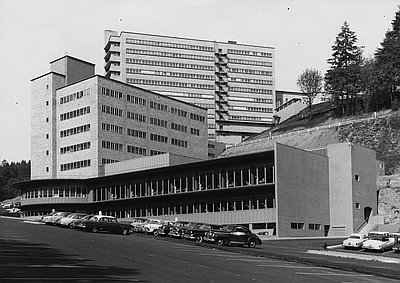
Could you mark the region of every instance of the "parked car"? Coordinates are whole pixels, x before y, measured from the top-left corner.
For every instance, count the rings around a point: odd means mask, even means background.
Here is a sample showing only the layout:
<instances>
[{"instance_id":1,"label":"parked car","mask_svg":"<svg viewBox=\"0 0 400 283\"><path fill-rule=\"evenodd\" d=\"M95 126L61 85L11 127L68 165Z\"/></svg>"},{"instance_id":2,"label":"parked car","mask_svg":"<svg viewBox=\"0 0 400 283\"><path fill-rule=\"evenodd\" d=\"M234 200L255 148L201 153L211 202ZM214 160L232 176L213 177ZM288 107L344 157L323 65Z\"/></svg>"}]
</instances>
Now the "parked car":
<instances>
[{"instance_id":1,"label":"parked car","mask_svg":"<svg viewBox=\"0 0 400 283\"><path fill-rule=\"evenodd\" d=\"M168 222L164 220L154 219L149 219L145 221L142 228L145 234L154 234L154 231L156 231L163 225L168 223Z\"/></svg>"},{"instance_id":2,"label":"parked car","mask_svg":"<svg viewBox=\"0 0 400 283\"><path fill-rule=\"evenodd\" d=\"M185 231L190 228L196 228L200 227L200 226L205 223L198 223L182 221L179 221L175 222L169 233L170 238L171 237L175 237L182 238Z\"/></svg>"},{"instance_id":3,"label":"parked car","mask_svg":"<svg viewBox=\"0 0 400 283\"><path fill-rule=\"evenodd\" d=\"M204 224L197 228L191 228L187 229L184 233L183 238L190 240L194 240L199 243L201 243L206 233L207 232L213 230L219 230L223 227L222 225L208 224Z\"/></svg>"},{"instance_id":4,"label":"parked car","mask_svg":"<svg viewBox=\"0 0 400 283\"><path fill-rule=\"evenodd\" d=\"M131 230L131 225L127 224L120 223L115 217L102 215L96 215L94 216L88 220L82 223L83 227L84 230L94 232L94 233L102 231L108 232L119 233L125 235L126 235L130 234Z\"/></svg>"},{"instance_id":5,"label":"parked car","mask_svg":"<svg viewBox=\"0 0 400 283\"><path fill-rule=\"evenodd\" d=\"M233 243L243 244L249 247L253 248L257 245L262 245L261 239L257 235L253 233L246 227L238 225L226 225L219 230L212 230L206 233L204 237L204 240L216 243L221 246L222 245L229 245Z\"/></svg>"},{"instance_id":6,"label":"parked car","mask_svg":"<svg viewBox=\"0 0 400 283\"><path fill-rule=\"evenodd\" d=\"M70 228L75 228L83 230L84 222L85 222L94 216L95 215L92 214L85 216L79 219L73 220L70 225Z\"/></svg>"},{"instance_id":7,"label":"parked car","mask_svg":"<svg viewBox=\"0 0 400 283\"><path fill-rule=\"evenodd\" d=\"M389 239L390 233L388 232L383 232L373 231L368 234L368 239L363 243L362 248L366 250L370 250L381 251L391 250L393 247L394 243L393 239Z\"/></svg>"},{"instance_id":8,"label":"parked car","mask_svg":"<svg viewBox=\"0 0 400 283\"><path fill-rule=\"evenodd\" d=\"M58 220L62 218L67 216L73 212L57 212L52 215L48 217L45 217L44 222L46 224L51 225L55 225Z\"/></svg>"},{"instance_id":9,"label":"parked car","mask_svg":"<svg viewBox=\"0 0 400 283\"><path fill-rule=\"evenodd\" d=\"M153 234L156 236L168 236L171 228L172 228L174 223L172 222L167 223L169 224L165 224L161 226L156 230L155 230Z\"/></svg>"},{"instance_id":10,"label":"parked car","mask_svg":"<svg viewBox=\"0 0 400 283\"><path fill-rule=\"evenodd\" d=\"M58 212L54 211L48 214L49 215L44 215L40 218L40 222L46 222L46 220L47 220L56 213Z\"/></svg>"},{"instance_id":11,"label":"parked car","mask_svg":"<svg viewBox=\"0 0 400 283\"><path fill-rule=\"evenodd\" d=\"M72 228L72 224L71 223L75 220L80 219L88 215L85 213L73 213L69 215L60 219L59 218L58 224L59 226L64 227L68 227Z\"/></svg>"},{"instance_id":12,"label":"parked car","mask_svg":"<svg viewBox=\"0 0 400 283\"><path fill-rule=\"evenodd\" d=\"M400 231L396 233L390 233L389 238L389 239L393 241L393 249L395 253L399 253L400 251Z\"/></svg>"},{"instance_id":13,"label":"parked car","mask_svg":"<svg viewBox=\"0 0 400 283\"><path fill-rule=\"evenodd\" d=\"M349 238L345 240L342 242L342 246L346 249L352 248L355 249L361 249L363 244L367 239L367 235L366 234L354 233L355 234L350 234Z\"/></svg>"},{"instance_id":14,"label":"parked car","mask_svg":"<svg viewBox=\"0 0 400 283\"><path fill-rule=\"evenodd\" d=\"M132 231L135 232L142 232L143 230L143 225L146 220L149 220L146 218L134 218L131 223L130 225L132 226Z\"/></svg>"}]
</instances>

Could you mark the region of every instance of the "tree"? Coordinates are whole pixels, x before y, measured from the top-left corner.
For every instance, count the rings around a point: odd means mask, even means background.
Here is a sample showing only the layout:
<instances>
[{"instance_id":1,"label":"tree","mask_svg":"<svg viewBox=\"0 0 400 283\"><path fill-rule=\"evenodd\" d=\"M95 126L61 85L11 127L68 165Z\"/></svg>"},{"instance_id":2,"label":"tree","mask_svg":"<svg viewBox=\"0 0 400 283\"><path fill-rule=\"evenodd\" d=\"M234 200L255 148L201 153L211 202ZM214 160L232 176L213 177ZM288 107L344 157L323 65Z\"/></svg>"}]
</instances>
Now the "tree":
<instances>
[{"instance_id":1,"label":"tree","mask_svg":"<svg viewBox=\"0 0 400 283\"><path fill-rule=\"evenodd\" d=\"M11 162L11 164L4 160L2 163L2 166L0 166L0 200L8 199L15 197L20 193L11 186L15 182L26 180L30 178L30 169L31 163L24 160L21 162Z\"/></svg>"},{"instance_id":2,"label":"tree","mask_svg":"<svg viewBox=\"0 0 400 283\"><path fill-rule=\"evenodd\" d=\"M377 49L375 54L376 64L376 69L377 85L379 92L379 101L381 101L385 108L398 108L400 88L400 10L396 12L394 20L392 22L392 30L387 31L384 39L381 45L382 47Z\"/></svg>"},{"instance_id":3,"label":"tree","mask_svg":"<svg viewBox=\"0 0 400 283\"><path fill-rule=\"evenodd\" d=\"M340 106L341 110L341 115L355 115L356 103L355 98L362 88L362 77L361 73L362 57L362 51L361 47L356 46L357 38L355 32L351 31L347 22L345 22L336 38L335 45L332 46L332 57L326 61L331 65L325 75L325 89Z\"/></svg>"},{"instance_id":4,"label":"tree","mask_svg":"<svg viewBox=\"0 0 400 283\"><path fill-rule=\"evenodd\" d=\"M312 105L313 101L317 95L317 94L321 92L323 88L323 77L321 73L321 72L316 69L308 69L308 68L298 77L297 84L299 88L307 97L307 101L306 101L309 107L310 117L309 115L310 120L312 116Z\"/></svg>"}]
</instances>

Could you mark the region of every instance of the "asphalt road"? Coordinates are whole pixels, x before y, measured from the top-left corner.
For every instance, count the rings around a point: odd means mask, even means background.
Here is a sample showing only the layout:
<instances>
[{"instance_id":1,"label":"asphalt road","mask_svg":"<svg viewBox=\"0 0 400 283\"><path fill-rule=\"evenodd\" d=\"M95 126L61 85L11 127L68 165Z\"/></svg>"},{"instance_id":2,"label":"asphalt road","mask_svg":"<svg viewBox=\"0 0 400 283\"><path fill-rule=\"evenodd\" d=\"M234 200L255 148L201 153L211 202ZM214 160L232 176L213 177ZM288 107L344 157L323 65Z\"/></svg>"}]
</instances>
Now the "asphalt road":
<instances>
[{"instance_id":1,"label":"asphalt road","mask_svg":"<svg viewBox=\"0 0 400 283\"><path fill-rule=\"evenodd\" d=\"M370 274L361 273L336 268L330 268L321 263L323 257L308 254L294 245L284 244L280 241L269 241L264 245L255 249L240 247L227 247L220 249L213 245L197 245L191 242L134 234L127 236L103 233L90 233L50 226L27 223L20 220L0 218L0 282L7 282L397 282L399 281ZM380 270L400 270L399 265L384 264ZM344 263L342 259L333 258L332 261ZM320 245L315 240L311 245Z\"/></svg>"}]
</instances>

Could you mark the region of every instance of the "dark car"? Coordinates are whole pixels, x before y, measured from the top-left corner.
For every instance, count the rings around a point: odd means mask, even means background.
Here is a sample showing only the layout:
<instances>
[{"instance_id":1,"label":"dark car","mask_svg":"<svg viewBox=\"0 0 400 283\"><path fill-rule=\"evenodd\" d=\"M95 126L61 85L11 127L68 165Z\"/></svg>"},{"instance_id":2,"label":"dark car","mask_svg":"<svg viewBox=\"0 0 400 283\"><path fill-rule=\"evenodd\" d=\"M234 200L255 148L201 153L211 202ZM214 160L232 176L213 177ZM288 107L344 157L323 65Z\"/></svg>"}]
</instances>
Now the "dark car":
<instances>
[{"instance_id":1,"label":"dark car","mask_svg":"<svg viewBox=\"0 0 400 283\"><path fill-rule=\"evenodd\" d=\"M96 215L94 216L88 220L83 222L82 224L83 228L83 230L88 231L94 232L94 233L102 231L108 232L119 233L125 235L126 235L130 234L131 230L131 225L118 222L116 218L111 216L100 215Z\"/></svg>"},{"instance_id":2,"label":"dark car","mask_svg":"<svg viewBox=\"0 0 400 283\"><path fill-rule=\"evenodd\" d=\"M204 224L204 223L187 222L181 221L182 222L177 221L179 222L175 222L174 226L171 229L169 233L169 236L174 237L183 238L184 233L187 229L196 228L197 228Z\"/></svg>"},{"instance_id":3,"label":"dark car","mask_svg":"<svg viewBox=\"0 0 400 283\"><path fill-rule=\"evenodd\" d=\"M222 245L229 245L233 243L239 244L243 244L253 248L257 245L261 245L262 243L260 239L257 235L253 233L246 227L238 225L226 225L220 230L212 230L206 233L204 240L216 243L221 246Z\"/></svg>"},{"instance_id":4,"label":"dark car","mask_svg":"<svg viewBox=\"0 0 400 283\"><path fill-rule=\"evenodd\" d=\"M171 230L178 226L182 226L187 224L190 222L186 221L174 221L176 222L171 222L167 224L163 225L158 229L157 230L154 234L156 236L170 236L170 234Z\"/></svg>"},{"instance_id":5,"label":"dark car","mask_svg":"<svg viewBox=\"0 0 400 283\"><path fill-rule=\"evenodd\" d=\"M94 214L89 214L91 215L87 215L79 219L73 219L69 226L70 228L77 229L82 229L82 223L88 220L94 216Z\"/></svg>"},{"instance_id":6,"label":"dark car","mask_svg":"<svg viewBox=\"0 0 400 283\"><path fill-rule=\"evenodd\" d=\"M222 225L210 224L204 224L197 227L187 229L184 233L183 238L190 240L194 240L199 243L202 242L205 235L208 231L215 230L219 230L223 227Z\"/></svg>"}]
</instances>

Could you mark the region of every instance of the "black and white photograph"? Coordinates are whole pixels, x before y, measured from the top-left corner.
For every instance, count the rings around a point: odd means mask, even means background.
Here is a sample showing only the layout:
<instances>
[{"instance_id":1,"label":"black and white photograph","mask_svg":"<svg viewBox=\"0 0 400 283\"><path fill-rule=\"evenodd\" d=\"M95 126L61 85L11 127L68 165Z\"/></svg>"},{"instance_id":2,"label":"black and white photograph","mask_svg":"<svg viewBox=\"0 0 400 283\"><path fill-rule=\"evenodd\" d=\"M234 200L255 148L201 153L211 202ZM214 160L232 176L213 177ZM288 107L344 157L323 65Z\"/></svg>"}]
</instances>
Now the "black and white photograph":
<instances>
[{"instance_id":1,"label":"black and white photograph","mask_svg":"<svg viewBox=\"0 0 400 283\"><path fill-rule=\"evenodd\" d=\"M89 0L0 0L0 204L0 282L196 282L229 283L258 282L351 283L400 282L400 3L395 0Z\"/></svg>"}]
</instances>

